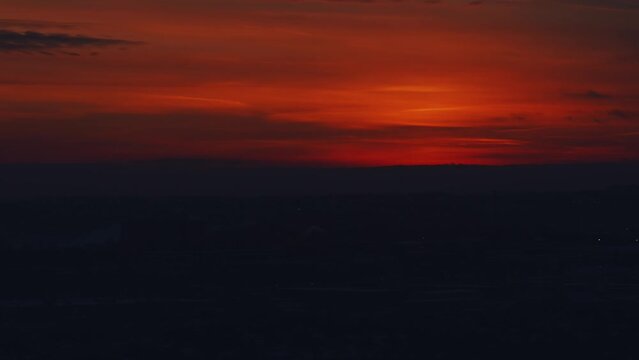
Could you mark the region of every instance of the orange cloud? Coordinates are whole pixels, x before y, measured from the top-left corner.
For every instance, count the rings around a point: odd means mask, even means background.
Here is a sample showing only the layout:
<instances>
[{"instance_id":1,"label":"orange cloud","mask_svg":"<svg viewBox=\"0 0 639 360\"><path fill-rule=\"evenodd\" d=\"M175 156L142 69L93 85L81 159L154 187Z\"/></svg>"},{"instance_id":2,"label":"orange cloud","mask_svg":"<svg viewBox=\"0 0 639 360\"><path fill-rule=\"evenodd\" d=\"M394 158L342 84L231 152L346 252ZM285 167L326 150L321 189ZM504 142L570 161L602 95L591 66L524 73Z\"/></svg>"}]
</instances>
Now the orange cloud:
<instances>
[{"instance_id":1,"label":"orange cloud","mask_svg":"<svg viewBox=\"0 0 639 360\"><path fill-rule=\"evenodd\" d=\"M370 165L440 163L478 163L491 164L572 161L604 161L636 159L639 153L636 136L639 131L639 50L634 39L639 32L639 12L612 2L574 6L576 2L559 1L503 3L485 1L479 6L467 6L469 1L444 1L426 4L417 1L383 2L221 0L103 1L89 5L75 1L9 0L0 5L0 48L28 46L30 54L19 51L0 51L0 128L0 161L64 161L174 157L202 157L275 162ZM37 56L51 48L72 52L80 43L91 48L80 56ZM121 51L131 41L109 39L134 39L146 44Z\"/></svg>"}]
</instances>

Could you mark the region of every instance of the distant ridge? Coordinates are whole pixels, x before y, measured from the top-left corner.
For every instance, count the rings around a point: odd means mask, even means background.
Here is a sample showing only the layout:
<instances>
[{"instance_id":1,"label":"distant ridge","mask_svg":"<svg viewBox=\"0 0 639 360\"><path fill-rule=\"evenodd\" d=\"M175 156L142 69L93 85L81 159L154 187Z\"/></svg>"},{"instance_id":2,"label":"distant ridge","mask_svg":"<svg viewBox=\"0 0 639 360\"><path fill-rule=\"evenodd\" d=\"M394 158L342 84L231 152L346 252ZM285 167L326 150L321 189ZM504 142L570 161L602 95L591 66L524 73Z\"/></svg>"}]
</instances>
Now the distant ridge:
<instances>
[{"instance_id":1,"label":"distant ridge","mask_svg":"<svg viewBox=\"0 0 639 360\"><path fill-rule=\"evenodd\" d=\"M612 187L639 186L639 163L485 166L475 165L398 166L361 168L335 167L297 167L275 166L196 160L154 161L81 164L0 164L0 197L79 196L268 196L291 195L370 194L398 194L431 192L572 191L605 189Z\"/></svg>"}]
</instances>

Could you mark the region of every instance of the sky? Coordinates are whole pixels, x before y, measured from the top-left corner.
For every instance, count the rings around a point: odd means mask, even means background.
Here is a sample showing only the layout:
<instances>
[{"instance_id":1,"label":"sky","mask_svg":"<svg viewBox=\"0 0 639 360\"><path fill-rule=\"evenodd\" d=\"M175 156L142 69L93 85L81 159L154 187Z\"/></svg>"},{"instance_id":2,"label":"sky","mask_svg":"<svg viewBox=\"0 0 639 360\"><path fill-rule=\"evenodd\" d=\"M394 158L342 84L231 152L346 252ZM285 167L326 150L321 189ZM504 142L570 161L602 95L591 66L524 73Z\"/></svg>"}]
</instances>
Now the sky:
<instances>
[{"instance_id":1,"label":"sky","mask_svg":"<svg viewBox=\"0 0 639 360\"><path fill-rule=\"evenodd\" d=\"M639 2L633 0L291 0L0 0L0 163L41 163L118 161L164 159L207 159L227 162L294 165L367 166L433 164L508 164L639 161L639 20Z\"/></svg>"}]
</instances>

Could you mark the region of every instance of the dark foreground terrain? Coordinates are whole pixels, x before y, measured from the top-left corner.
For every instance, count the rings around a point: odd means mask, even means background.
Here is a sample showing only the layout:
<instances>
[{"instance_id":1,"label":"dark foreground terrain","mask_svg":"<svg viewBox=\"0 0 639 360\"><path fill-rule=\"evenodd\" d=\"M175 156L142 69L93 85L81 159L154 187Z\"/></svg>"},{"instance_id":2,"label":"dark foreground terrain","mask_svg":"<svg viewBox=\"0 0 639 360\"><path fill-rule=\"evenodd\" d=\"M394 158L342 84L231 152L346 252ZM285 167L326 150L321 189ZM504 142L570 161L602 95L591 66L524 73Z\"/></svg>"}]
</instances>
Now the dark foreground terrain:
<instances>
[{"instance_id":1,"label":"dark foreground terrain","mask_svg":"<svg viewBox=\"0 0 639 360\"><path fill-rule=\"evenodd\" d=\"M639 189L613 188L605 191L577 192L327 196L315 197L211 198L68 198L6 200L0 203L0 359L392 359L577 358L636 359L639 351L636 341L639 330Z\"/></svg>"}]
</instances>

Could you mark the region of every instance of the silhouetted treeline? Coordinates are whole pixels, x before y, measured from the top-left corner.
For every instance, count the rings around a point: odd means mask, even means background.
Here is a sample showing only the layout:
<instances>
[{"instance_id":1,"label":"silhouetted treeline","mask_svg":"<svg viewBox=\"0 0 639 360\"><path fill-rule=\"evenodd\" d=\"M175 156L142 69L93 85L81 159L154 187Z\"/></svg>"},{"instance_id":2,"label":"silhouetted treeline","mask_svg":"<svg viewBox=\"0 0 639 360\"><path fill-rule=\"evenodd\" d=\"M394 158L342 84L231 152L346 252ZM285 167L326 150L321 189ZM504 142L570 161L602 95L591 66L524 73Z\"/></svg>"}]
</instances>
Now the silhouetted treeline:
<instances>
[{"instance_id":1,"label":"silhouetted treeline","mask_svg":"<svg viewBox=\"0 0 639 360\"><path fill-rule=\"evenodd\" d=\"M231 166L204 160L167 160L162 161L74 164L0 164L0 197L111 196L287 196L347 194L409 194L429 192L453 192L466 193L498 191L503 192L600 190L614 186L639 185L639 163L491 166L446 165L434 166L408 166L365 168L326 168Z\"/></svg>"}]
</instances>

